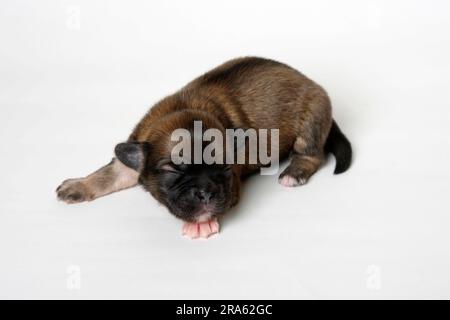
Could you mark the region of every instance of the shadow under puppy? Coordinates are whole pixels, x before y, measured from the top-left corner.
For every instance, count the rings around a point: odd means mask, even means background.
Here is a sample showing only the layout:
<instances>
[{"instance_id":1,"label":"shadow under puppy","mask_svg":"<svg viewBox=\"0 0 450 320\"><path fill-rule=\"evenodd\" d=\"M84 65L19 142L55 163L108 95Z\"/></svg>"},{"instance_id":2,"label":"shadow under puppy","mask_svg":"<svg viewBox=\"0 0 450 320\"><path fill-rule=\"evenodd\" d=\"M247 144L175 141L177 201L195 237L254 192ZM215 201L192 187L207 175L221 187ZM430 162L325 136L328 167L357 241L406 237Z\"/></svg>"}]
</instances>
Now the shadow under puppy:
<instances>
[{"instance_id":1,"label":"shadow under puppy","mask_svg":"<svg viewBox=\"0 0 450 320\"><path fill-rule=\"evenodd\" d=\"M170 139L174 130L182 128L193 131L194 121L201 121L204 130L214 128L223 132L227 129L279 129L278 156L280 160L291 156L291 164L279 175L279 181L283 186L290 187L304 184L320 166L326 154L332 152L336 158L335 174L346 171L350 165L352 152L349 142L332 119L330 101L325 91L318 85L291 67L275 61L261 58L247 57L229 61L194 80L176 93L165 98L152 107L135 128L126 142L116 146L114 159L107 165L86 177L66 180L57 189L58 198L68 203L90 201L102 196L140 184L173 214L186 222L182 232L191 238L205 238L219 231L218 218L238 202L241 178L261 168L261 162L249 164L247 151L245 164L174 164L171 155L175 142Z\"/></svg>"}]
</instances>

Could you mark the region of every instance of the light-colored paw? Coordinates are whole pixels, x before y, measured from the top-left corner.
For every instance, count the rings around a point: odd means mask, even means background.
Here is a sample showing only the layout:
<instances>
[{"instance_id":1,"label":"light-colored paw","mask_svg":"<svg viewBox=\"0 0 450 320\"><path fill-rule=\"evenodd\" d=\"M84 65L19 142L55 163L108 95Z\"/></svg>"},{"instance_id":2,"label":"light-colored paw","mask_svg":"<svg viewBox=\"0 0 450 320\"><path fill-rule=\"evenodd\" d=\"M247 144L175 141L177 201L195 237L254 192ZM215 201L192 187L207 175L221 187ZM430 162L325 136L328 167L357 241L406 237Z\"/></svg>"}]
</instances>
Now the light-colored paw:
<instances>
[{"instance_id":1,"label":"light-colored paw","mask_svg":"<svg viewBox=\"0 0 450 320\"><path fill-rule=\"evenodd\" d=\"M190 223L186 222L183 226L182 231L183 235L184 235L191 239L204 238L208 238L213 235L219 233L219 224L216 218L208 221L197 223Z\"/></svg>"},{"instance_id":2,"label":"light-colored paw","mask_svg":"<svg viewBox=\"0 0 450 320\"><path fill-rule=\"evenodd\" d=\"M65 202L69 204L78 203L92 200L93 198L91 194L86 186L81 179L68 179L63 182L57 189L56 191L58 199Z\"/></svg>"},{"instance_id":3,"label":"light-colored paw","mask_svg":"<svg viewBox=\"0 0 450 320\"><path fill-rule=\"evenodd\" d=\"M293 187L304 184L308 181L304 178L299 178L297 179L289 175L284 175L283 177L279 178L279 182L282 186L287 187Z\"/></svg>"}]
</instances>

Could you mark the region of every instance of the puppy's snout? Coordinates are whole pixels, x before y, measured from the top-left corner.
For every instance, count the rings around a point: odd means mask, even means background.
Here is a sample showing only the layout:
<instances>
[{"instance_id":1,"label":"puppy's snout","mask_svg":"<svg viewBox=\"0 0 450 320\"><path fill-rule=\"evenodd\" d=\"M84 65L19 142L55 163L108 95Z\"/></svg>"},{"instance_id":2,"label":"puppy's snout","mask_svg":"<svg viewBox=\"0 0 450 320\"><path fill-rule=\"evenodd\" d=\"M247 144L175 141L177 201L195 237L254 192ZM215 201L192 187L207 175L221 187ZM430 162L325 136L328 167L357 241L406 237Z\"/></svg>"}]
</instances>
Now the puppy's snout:
<instances>
[{"instance_id":1,"label":"puppy's snout","mask_svg":"<svg viewBox=\"0 0 450 320\"><path fill-rule=\"evenodd\" d=\"M215 194L214 192L203 190L198 190L194 193L198 200L204 203L207 204L214 198Z\"/></svg>"}]
</instances>

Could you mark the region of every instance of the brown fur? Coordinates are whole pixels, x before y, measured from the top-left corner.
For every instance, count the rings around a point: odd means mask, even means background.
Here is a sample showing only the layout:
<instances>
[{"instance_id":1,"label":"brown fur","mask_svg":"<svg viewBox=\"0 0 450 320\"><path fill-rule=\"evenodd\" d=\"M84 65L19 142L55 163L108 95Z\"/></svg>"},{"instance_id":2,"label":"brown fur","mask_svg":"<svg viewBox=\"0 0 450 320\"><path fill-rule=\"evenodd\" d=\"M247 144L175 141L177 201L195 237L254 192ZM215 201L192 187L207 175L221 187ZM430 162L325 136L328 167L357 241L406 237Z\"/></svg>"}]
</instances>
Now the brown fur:
<instances>
[{"instance_id":1,"label":"brown fur","mask_svg":"<svg viewBox=\"0 0 450 320\"><path fill-rule=\"evenodd\" d=\"M127 141L149 142L152 147L147 163L157 164L163 161L167 161L174 143L170 139L173 130L180 128L191 128L194 120L201 120L204 128L216 128L223 131L227 128L279 129L279 156L281 160L292 154L292 162L280 176L290 175L302 185L318 169L324 159L324 146L332 125L331 104L326 92L318 85L294 69L284 64L271 60L249 57L229 61L192 81L178 92L165 98L152 107L135 128ZM98 181L113 180L119 176L100 169L100 173L93 174L99 179L87 179L77 187L72 186L76 193L87 194L87 190L97 189L92 185L99 185ZM233 172L235 179L233 204L238 201L241 177L257 170L261 165L233 165ZM145 181L152 194L158 199L157 181ZM106 186L107 192L94 192L78 199L89 199L116 190ZM58 193L62 200L69 199L64 194ZM105 182L110 186L113 182Z\"/></svg>"},{"instance_id":2,"label":"brown fur","mask_svg":"<svg viewBox=\"0 0 450 320\"><path fill-rule=\"evenodd\" d=\"M193 119L200 120L212 127L221 129L228 128L280 129L279 155L281 159L286 158L296 145L296 138L302 139L304 146L295 153L294 158L304 156L312 157L316 159L307 163L308 169L303 172L301 178L307 179L318 169L323 158L323 147L331 127L332 122L330 101L325 91L318 85L297 71L288 66L275 61L258 58L240 58L228 62L195 79L179 91L156 104L139 123L129 138L130 141L145 141L155 145L171 148L174 144L169 141L172 131L177 128L185 128L192 124ZM246 175L258 169L261 166L248 164L237 169L239 175ZM295 161L295 176L301 171L303 161ZM157 150L156 154L167 155L167 150Z\"/></svg>"}]
</instances>

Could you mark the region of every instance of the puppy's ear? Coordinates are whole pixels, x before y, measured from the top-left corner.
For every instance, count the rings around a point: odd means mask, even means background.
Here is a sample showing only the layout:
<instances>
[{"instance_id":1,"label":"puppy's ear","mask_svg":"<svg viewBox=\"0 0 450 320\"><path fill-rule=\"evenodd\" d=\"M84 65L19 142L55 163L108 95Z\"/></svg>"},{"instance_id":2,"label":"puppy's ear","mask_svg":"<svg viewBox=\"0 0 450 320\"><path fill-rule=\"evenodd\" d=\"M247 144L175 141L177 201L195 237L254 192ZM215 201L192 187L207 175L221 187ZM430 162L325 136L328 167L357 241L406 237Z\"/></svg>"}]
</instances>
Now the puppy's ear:
<instances>
[{"instance_id":1,"label":"puppy's ear","mask_svg":"<svg viewBox=\"0 0 450 320\"><path fill-rule=\"evenodd\" d=\"M127 142L118 144L115 148L115 154L118 159L126 166L140 172L142 171L145 165L145 162L150 149L150 144L143 142Z\"/></svg>"}]
</instances>

